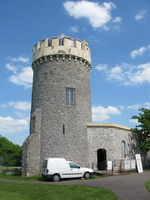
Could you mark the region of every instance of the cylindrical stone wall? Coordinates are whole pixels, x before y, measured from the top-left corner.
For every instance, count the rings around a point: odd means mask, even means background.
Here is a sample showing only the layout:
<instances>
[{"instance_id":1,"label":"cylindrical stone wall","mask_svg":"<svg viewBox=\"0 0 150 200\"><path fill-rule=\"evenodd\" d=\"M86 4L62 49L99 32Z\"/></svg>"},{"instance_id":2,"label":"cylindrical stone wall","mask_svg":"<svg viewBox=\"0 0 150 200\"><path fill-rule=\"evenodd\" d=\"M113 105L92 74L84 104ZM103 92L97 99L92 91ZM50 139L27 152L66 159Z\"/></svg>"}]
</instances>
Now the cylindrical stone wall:
<instances>
[{"instance_id":1,"label":"cylindrical stone wall","mask_svg":"<svg viewBox=\"0 0 150 200\"><path fill-rule=\"evenodd\" d=\"M36 59L36 52L34 52L33 67L34 76L33 77L32 104L31 110L30 133L33 143L33 136L37 131L40 135L40 145L39 143L40 158L39 171L41 171L44 158L47 157L62 157L75 162L83 166L88 167L89 165L89 156L87 132L87 128L86 124L92 120L91 109L90 80L90 72L91 64L89 63L90 57L90 53L88 59L87 49L82 47L82 41L81 46L77 45L82 49L78 49L78 54L68 54L69 50L67 51L64 43L64 50L59 51L59 46L57 46L57 54L51 53L54 47L51 45L50 55L44 55L38 52L38 59ZM32 151L32 155L34 159L29 155L27 159L28 163L34 162L35 158L39 159L38 152L33 155L34 144L30 143L30 147L26 148L28 152ZM41 109L41 121L37 120L34 114L37 109ZM30 171L26 170L28 175L31 176L36 173L31 169ZM40 123L40 130L34 130L38 123ZM69 89L73 90L73 94L66 91ZM70 40L68 37L64 41ZM72 50L72 52L77 52L77 50ZM80 57L80 55L86 55L87 56ZM68 103L68 97L71 103ZM43 55L40 58L39 55ZM30 135L28 140L29 142Z\"/></svg>"}]
</instances>

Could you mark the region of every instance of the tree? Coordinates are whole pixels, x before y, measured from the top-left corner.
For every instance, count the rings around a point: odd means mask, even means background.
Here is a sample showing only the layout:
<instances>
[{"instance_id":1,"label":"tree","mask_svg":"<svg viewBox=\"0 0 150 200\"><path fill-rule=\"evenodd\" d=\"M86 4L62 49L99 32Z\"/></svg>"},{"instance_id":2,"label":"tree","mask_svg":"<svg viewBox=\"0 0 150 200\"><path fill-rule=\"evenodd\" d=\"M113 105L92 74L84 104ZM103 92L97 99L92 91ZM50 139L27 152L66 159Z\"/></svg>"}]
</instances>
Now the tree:
<instances>
[{"instance_id":1,"label":"tree","mask_svg":"<svg viewBox=\"0 0 150 200\"><path fill-rule=\"evenodd\" d=\"M18 145L14 144L6 138L1 136L0 137L0 156L4 157L3 158L3 165L16 166L20 166L21 164L22 151L22 147Z\"/></svg>"},{"instance_id":2,"label":"tree","mask_svg":"<svg viewBox=\"0 0 150 200\"><path fill-rule=\"evenodd\" d=\"M139 134L140 138L140 146L141 150L145 151L146 152L150 150L150 109L149 109L142 108L138 110L142 112L143 113L139 113L139 116L132 116L132 119L137 119L139 123L139 125L138 125L133 129L132 130L138 134Z\"/></svg>"}]
</instances>

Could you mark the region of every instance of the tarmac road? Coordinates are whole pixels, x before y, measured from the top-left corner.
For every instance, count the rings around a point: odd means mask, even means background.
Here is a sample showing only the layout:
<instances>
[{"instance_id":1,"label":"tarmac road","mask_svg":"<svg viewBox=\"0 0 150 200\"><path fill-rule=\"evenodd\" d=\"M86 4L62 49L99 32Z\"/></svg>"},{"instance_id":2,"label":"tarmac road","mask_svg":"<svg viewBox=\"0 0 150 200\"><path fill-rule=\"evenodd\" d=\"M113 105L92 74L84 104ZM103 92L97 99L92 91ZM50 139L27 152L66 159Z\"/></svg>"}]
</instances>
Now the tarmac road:
<instances>
[{"instance_id":1,"label":"tarmac road","mask_svg":"<svg viewBox=\"0 0 150 200\"><path fill-rule=\"evenodd\" d=\"M107 188L114 192L119 198L119 200L150 200L150 192L147 191L145 187L145 183L149 178L150 180L150 172L144 172L139 174L139 173L128 175L122 175L106 177L106 178L88 180L78 181L62 181L55 184L79 184L95 186L100 187Z\"/></svg>"},{"instance_id":2,"label":"tarmac road","mask_svg":"<svg viewBox=\"0 0 150 200\"><path fill-rule=\"evenodd\" d=\"M150 172L145 172L141 173L137 173L129 175L122 175L112 176L104 178L97 179L81 180L70 181L50 182L44 182L43 183L48 184L72 184L87 185L101 187L110 189L112 191L118 196L119 200L150 200L150 192L147 191L145 187L145 183L149 178L150 180ZM1 179L0 180L1 181L9 181L11 180ZM36 183L41 183L43 182L35 182ZM16 182L20 182L18 181L13 181Z\"/></svg>"}]
</instances>

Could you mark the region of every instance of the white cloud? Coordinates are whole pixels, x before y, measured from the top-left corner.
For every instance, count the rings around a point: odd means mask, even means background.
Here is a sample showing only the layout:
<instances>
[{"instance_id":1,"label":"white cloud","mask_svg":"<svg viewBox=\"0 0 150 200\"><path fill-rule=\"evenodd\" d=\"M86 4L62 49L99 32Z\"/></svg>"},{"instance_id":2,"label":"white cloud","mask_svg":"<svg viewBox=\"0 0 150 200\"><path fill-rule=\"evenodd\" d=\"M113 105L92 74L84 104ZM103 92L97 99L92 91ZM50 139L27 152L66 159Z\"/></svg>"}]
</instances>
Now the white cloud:
<instances>
[{"instance_id":1,"label":"white cloud","mask_svg":"<svg viewBox=\"0 0 150 200\"><path fill-rule=\"evenodd\" d=\"M106 64L98 64L95 68L99 71L103 71L104 69L104 71L108 69L106 68L108 68Z\"/></svg>"},{"instance_id":2,"label":"white cloud","mask_svg":"<svg viewBox=\"0 0 150 200\"><path fill-rule=\"evenodd\" d=\"M122 19L121 17L117 17L112 21L115 23L121 23Z\"/></svg>"},{"instance_id":3,"label":"white cloud","mask_svg":"<svg viewBox=\"0 0 150 200\"><path fill-rule=\"evenodd\" d=\"M84 0L82 1L76 1L78 2L70 1L65 1L67 2L63 3L64 7L70 16L74 17L76 19L83 18L87 18L89 22L90 25L94 28L101 28L108 31L109 27L105 25L112 20L111 11L111 10L116 8L115 4L114 4L110 2L106 3L105 1L104 3L100 5L99 3L92 2ZM116 22L120 20L119 16L116 20Z\"/></svg>"},{"instance_id":4,"label":"white cloud","mask_svg":"<svg viewBox=\"0 0 150 200\"><path fill-rule=\"evenodd\" d=\"M114 80L122 82L123 80L123 76L121 76L122 72L122 68L120 66L116 66L116 67L110 69L107 73L107 79L110 80Z\"/></svg>"},{"instance_id":5,"label":"white cloud","mask_svg":"<svg viewBox=\"0 0 150 200\"><path fill-rule=\"evenodd\" d=\"M140 109L142 105L140 104L135 104L130 106L129 106L126 108L132 109L136 109L136 110Z\"/></svg>"},{"instance_id":6,"label":"white cloud","mask_svg":"<svg viewBox=\"0 0 150 200\"><path fill-rule=\"evenodd\" d=\"M25 57L20 56L17 58L13 57L13 58L10 57L11 62L18 62L29 63L29 58L25 58Z\"/></svg>"},{"instance_id":7,"label":"white cloud","mask_svg":"<svg viewBox=\"0 0 150 200\"><path fill-rule=\"evenodd\" d=\"M31 108L31 103L29 102L25 102L20 101L16 102L13 106L15 109L24 110L30 110Z\"/></svg>"},{"instance_id":8,"label":"white cloud","mask_svg":"<svg viewBox=\"0 0 150 200\"><path fill-rule=\"evenodd\" d=\"M116 25L112 27L114 28L113 29L117 31L120 31L120 26Z\"/></svg>"},{"instance_id":9,"label":"white cloud","mask_svg":"<svg viewBox=\"0 0 150 200\"><path fill-rule=\"evenodd\" d=\"M130 119L129 122L138 124L138 119Z\"/></svg>"},{"instance_id":10,"label":"white cloud","mask_svg":"<svg viewBox=\"0 0 150 200\"><path fill-rule=\"evenodd\" d=\"M10 60L10 63L8 63L4 66L10 71L13 72L13 75L11 75L8 77L8 81L12 82L13 83L18 85L22 85L26 88L28 88L32 86L33 72L31 67L26 66L27 63L29 63L29 58L27 58L20 56L17 58L13 58L9 56L7 58ZM22 64L16 65L12 64L11 62L22 62Z\"/></svg>"},{"instance_id":11,"label":"white cloud","mask_svg":"<svg viewBox=\"0 0 150 200\"><path fill-rule=\"evenodd\" d=\"M11 71L15 74L17 73L17 67L14 66L8 63L5 65L6 68Z\"/></svg>"},{"instance_id":12,"label":"white cloud","mask_svg":"<svg viewBox=\"0 0 150 200\"><path fill-rule=\"evenodd\" d=\"M144 105L144 108L149 109L150 109L150 103L148 102L147 101Z\"/></svg>"},{"instance_id":13,"label":"white cloud","mask_svg":"<svg viewBox=\"0 0 150 200\"><path fill-rule=\"evenodd\" d=\"M79 28L78 26L70 26L70 28L69 28L71 32L77 33Z\"/></svg>"},{"instance_id":14,"label":"white cloud","mask_svg":"<svg viewBox=\"0 0 150 200\"><path fill-rule=\"evenodd\" d=\"M125 108L131 109L140 110L138 109L143 108L150 109L150 102L146 102L144 103L140 103L128 106Z\"/></svg>"},{"instance_id":15,"label":"white cloud","mask_svg":"<svg viewBox=\"0 0 150 200\"><path fill-rule=\"evenodd\" d=\"M119 106L121 110L124 110L125 107L121 105L122 106Z\"/></svg>"},{"instance_id":16,"label":"white cloud","mask_svg":"<svg viewBox=\"0 0 150 200\"><path fill-rule=\"evenodd\" d=\"M21 101L16 102L12 101L6 103L5 104L1 104L0 106L3 108L5 108L9 106L13 108L14 109L18 110L29 111L31 108L31 102Z\"/></svg>"},{"instance_id":17,"label":"white cloud","mask_svg":"<svg viewBox=\"0 0 150 200\"><path fill-rule=\"evenodd\" d=\"M25 111L26 112L19 111L21 112L17 111L14 111L15 115L19 117L20 118L22 118L28 121L30 120L30 114Z\"/></svg>"},{"instance_id":18,"label":"white cloud","mask_svg":"<svg viewBox=\"0 0 150 200\"><path fill-rule=\"evenodd\" d=\"M33 71L32 71L31 67L25 67L23 68L22 68L21 72L18 72L13 75L11 75L8 79L9 81L13 83L18 85L22 85L26 87L27 88L32 86Z\"/></svg>"},{"instance_id":19,"label":"white cloud","mask_svg":"<svg viewBox=\"0 0 150 200\"><path fill-rule=\"evenodd\" d=\"M112 73L115 74L113 73L117 74L122 72L122 71L121 67L117 66L113 68L111 68L110 73Z\"/></svg>"},{"instance_id":20,"label":"white cloud","mask_svg":"<svg viewBox=\"0 0 150 200\"><path fill-rule=\"evenodd\" d=\"M12 106L16 103L13 101L10 102L8 102L7 105Z\"/></svg>"},{"instance_id":21,"label":"white cloud","mask_svg":"<svg viewBox=\"0 0 150 200\"><path fill-rule=\"evenodd\" d=\"M9 116L7 117L0 117L0 134L11 133L22 131L26 129L28 129L28 124L27 120L23 119L15 119Z\"/></svg>"},{"instance_id":22,"label":"white cloud","mask_svg":"<svg viewBox=\"0 0 150 200\"><path fill-rule=\"evenodd\" d=\"M108 119L111 117L108 115L115 114L121 114L121 113L116 107L108 106L108 108L105 108L101 106L95 107L96 106L92 106L92 120L96 122L97 121L103 121Z\"/></svg>"},{"instance_id":23,"label":"white cloud","mask_svg":"<svg viewBox=\"0 0 150 200\"><path fill-rule=\"evenodd\" d=\"M137 66L125 63L120 64L122 65L118 65L118 64L114 67L106 71L105 69L104 73L105 73L108 80L111 81L118 82L123 85L129 85L133 86L143 84L147 82L150 83L150 63L142 64ZM100 66L101 66L101 64L97 65Z\"/></svg>"},{"instance_id":24,"label":"white cloud","mask_svg":"<svg viewBox=\"0 0 150 200\"><path fill-rule=\"evenodd\" d=\"M150 63L146 63L148 64L143 64L138 66L137 69L138 69L136 73L134 74L133 75L131 82L135 84L139 83L137 84L143 84L145 82L150 82Z\"/></svg>"},{"instance_id":25,"label":"white cloud","mask_svg":"<svg viewBox=\"0 0 150 200\"><path fill-rule=\"evenodd\" d=\"M140 20L145 17L145 16L147 12L147 10L145 9L141 9L143 10L140 10L138 14L135 16L135 20L137 21Z\"/></svg>"},{"instance_id":26,"label":"white cloud","mask_svg":"<svg viewBox=\"0 0 150 200\"><path fill-rule=\"evenodd\" d=\"M132 58L135 58L136 56L140 56L144 54L145 52L149 47L150 46L146 47L142 47L137 50L132 51L130 54Z\"/></svg>"},{"instance_id":27,"label":"white cloud","mask_svg":"<svg viewBox=\"0 0 150 200\"><path fill-rule=\"evenodd\" d=\"M9 102L5 105L8 105L12 107L14 109L20 110L27 111L31 109L31 103L30 102L26 102L20 101L16 102L10 101L12 102Z\"/></svg>"}]
</instances>

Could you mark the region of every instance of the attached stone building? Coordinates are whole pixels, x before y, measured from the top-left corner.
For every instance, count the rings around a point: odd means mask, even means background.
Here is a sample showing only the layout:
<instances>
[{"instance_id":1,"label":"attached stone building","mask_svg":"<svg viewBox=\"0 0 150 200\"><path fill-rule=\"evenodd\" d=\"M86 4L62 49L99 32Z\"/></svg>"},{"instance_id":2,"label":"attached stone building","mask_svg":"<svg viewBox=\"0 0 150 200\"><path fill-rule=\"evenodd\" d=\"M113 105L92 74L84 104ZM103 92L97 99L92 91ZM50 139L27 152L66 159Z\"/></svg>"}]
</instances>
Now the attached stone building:
<instances>
[{"instance_id":1,"label":"attached stone building","mask_svg":"<svg viewBox=\"0 0 150 200\"><path fill-rule=\"evenodd\" d=\"M134 154L138 152L137 145L136 135L130 131L130 128L114 124L102 124L92 123L91 104L90 79L91 61L91 52L86 40L82 41L68 37L63 34L61 36L43 40L35 45L33 52L33 60L32 65L34 77L33 78L32 101L30 124L30 134L24 142L23 147L22 172L23 176L32 176L40 173L42 169L43 161L45 157L63 157L68 160L72 160L80 165L87 167L92 167L94 163L98 163L95 165L99 168L107 168L107 160L134 158ZM104 166L100 166L102 162Z\"/></svg>"},{"instance_id":2,"label":"attached stone building","mask_svg":"<svg viewBox=\"0 0 150 200\"><path fill-rule=\"evenodd\" d=\"M90 166L93 166L95 162L96 163L96 167L100 170L106 170L107 168L107 161L113 161L120 162L124 160L131 160L135 159L135 154L140 152L137 145L138 139L137 135L130 130L130 128L116 124L110 123L89 123L88 125L87 123L88 144L90 154L89 155Z\"/></svg>"}]
</instances>

